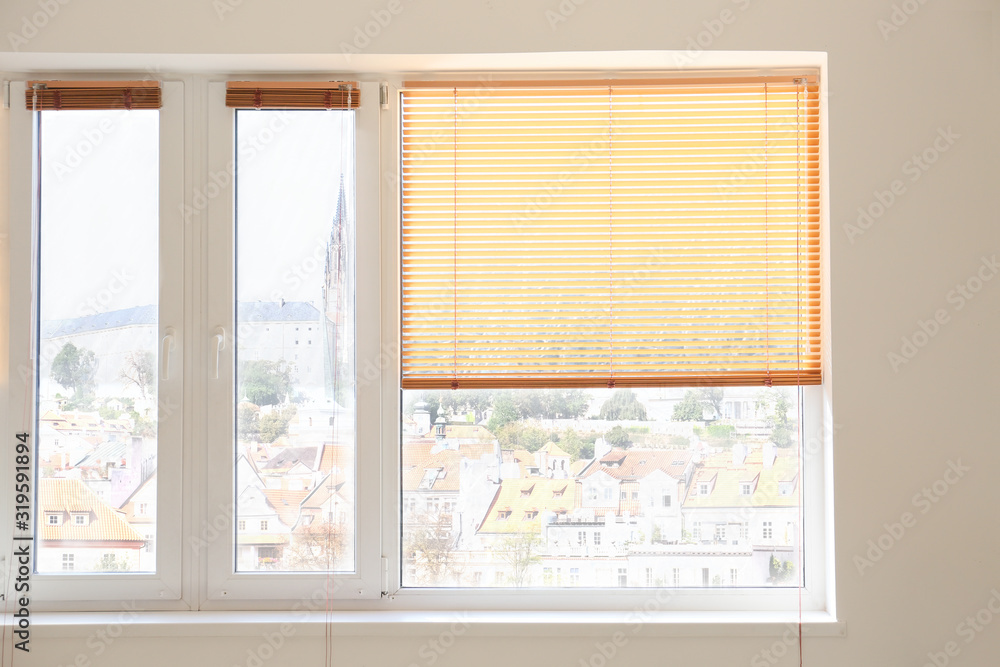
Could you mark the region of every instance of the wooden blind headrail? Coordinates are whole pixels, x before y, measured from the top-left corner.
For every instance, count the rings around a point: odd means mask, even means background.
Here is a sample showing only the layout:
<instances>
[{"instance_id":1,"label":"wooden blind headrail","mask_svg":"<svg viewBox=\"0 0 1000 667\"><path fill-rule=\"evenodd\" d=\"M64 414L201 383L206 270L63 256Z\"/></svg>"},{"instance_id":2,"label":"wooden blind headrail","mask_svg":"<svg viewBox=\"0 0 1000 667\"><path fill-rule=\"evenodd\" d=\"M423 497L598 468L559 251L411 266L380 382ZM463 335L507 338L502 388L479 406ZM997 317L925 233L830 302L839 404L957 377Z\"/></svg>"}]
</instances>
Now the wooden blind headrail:
<instances>
[{"instance_id":1,"label":"wooden blind headrail","mask_svg":"<svg viewBox=\"0 0 1000 667\"><path fill-rule=\"evenodd\" d=\"M162 105L162 93L159 81L144 80L128 81L38 81L27 81L25 94L27 110L56 110L159 109Z\"/></svg>"},{"instance_id":2,"label":"wooden blind headrail","mask_svg":"<svg viewBox=\"0 0 1000 667\"><path fill-rule=\"evenodd\" d=\"M617 79L543 80L417 80L404 81L403 87L410 89L473 89L492 88L545 89L606 87L638 87L647 86L666 87L675 86L682 87L689 86L693 87L706 86L715 88L730 85L793 84L818 85L818 76L811 74L795 74L788 75L705 77L639 78Z\"/></svg>"},{"instance_id":3,"label":"wooden blind headrail","mask_svg":"<svg viewBox=\"0 0 1000 667\"><path fill-rule=\"evenodd\" d=\"M360 103L360 94L358 82L343 82L337 81L317 82L232 81L227 83L226 106L230 108L243 109L333 109L342 110L359 108Z\"/></svg>"}]
</instances>

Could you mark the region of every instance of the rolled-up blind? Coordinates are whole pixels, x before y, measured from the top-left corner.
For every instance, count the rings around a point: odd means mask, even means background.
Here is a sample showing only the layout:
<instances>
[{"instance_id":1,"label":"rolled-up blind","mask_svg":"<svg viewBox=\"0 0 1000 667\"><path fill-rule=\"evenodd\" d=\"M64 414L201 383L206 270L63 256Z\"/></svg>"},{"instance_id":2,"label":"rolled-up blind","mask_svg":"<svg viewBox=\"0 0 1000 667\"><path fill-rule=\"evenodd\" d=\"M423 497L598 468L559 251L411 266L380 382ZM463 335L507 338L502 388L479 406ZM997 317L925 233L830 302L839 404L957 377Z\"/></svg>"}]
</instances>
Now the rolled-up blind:
<instances>
[{"instance_id":1,"label":"rolled-up blind","mask_svg":"<svg viewBox=\"0 0 1000 667\"><path fill-rule=\"evenodd\" d=\"M95 110L118 109L159 109L162 105L162 96L159 81L141 80L137 81L28 81L25 93L27 110Z\"/></svg>"},{"instance_id":2,"label":"rolled-up blind","mask_svg":"<svg viewBox=\"0 0 1000 667\"><path fill-rule=\"evenodd\" d=\"M295 109L353 109L358 107L360 103L358 84L354 82L276 82L232 81L227 83L226 100L227 107L236 108Z\"/></svg>"},{"instance_id":3,"label":"rolled-up blind","mask_svg":"<svg viewBox=\"0 0 1000 667\"><path fill-rule=\"evenodd\" d=\"M820 258L819 95L814 79L566 84L410 86L402 92L401 383L404 388L468 388L550 386L804 385L820 383Z\"/></svg>"}]
</instances>

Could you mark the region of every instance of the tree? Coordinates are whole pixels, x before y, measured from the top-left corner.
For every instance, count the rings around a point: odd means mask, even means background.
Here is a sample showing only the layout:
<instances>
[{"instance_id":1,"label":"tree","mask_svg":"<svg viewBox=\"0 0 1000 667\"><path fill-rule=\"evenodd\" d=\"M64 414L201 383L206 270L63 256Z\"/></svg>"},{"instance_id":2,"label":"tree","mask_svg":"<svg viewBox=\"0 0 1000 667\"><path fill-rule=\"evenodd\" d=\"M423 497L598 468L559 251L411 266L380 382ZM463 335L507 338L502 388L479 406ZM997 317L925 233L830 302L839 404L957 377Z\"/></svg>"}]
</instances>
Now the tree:
<instances>
[{"instance_id":1,"label":"tree","mask_svg":"<svg viewBox=\"0 0 1000 667\"><path fill-rule=\"evenodd\" d=\"M53 359L51 373L53 379L65 388L74 390L74 400L87 395L93 395L95 388L95 378L98 364L94 352L85 348L78 348L72 342L67 342Z\"/></svg>"},{"instance_id":2,"label":"tree","mask_svg":"<svg viewBox=\"0 0 1000 667\"><path fill-rule=\"evenodd\" d=\"M710 408L714 414L713 419L719 419L723 413L724 388L718 387L706 387L704 388L687 390L681 402L674 406L672 421L705 421L704 415L706 408Z\"/></svg>"},{"instance_id":3,"label":"tree","mask_svg":"<svg viewBox=\"0 0 1000 667\"><path fill-rule=\"evenodd\" d=\"M556 432L551 433L534 424L526 424L516 421L506 424L494 432L501 447L507 449L523 448L531 452L537 451L549 441L554 440L553 433L558 437Z\"/></svg>"},{"instance_id":4,"label":"tree","mask_svg":"<svg viewBox=\"0 0 1000 667\"><path fill-rule=\"evenodd\" d=\"M95 567L95 571L116 572L126 572L131 570L131 563L126 559L118 560L116 555L105 553Z\"/></svg>"},{"instance_id":5,"label":"tree","mask_svg":"<svg viewBox=\"0 0 1000 667\"><path fill-rule=\"evenodd\" d=\"M131 351L127 356L124 367L120 372L120 378L126 388L135 385L143 399L154 391L156 379L155 355L149 350Z\"/></svg>"},{"instance_id":6,"label":"tree","mask_svg":"<svg viewBox=\"0 0 1000 667\"><path fill-rule=\"evenodd\" d=\"M724 387L705 387L698 390L699 396L703 405L710 406L713 410L715 419L721 418L723 413Z\"/></svg>"},{"instance_id":7,"label":"tree","mask_svg":"<svg viewBox=\"0 0 1000 667\"><path fill-rule=\"evenodd\" d=\"M418 583L433 586L447 585L447 578L456 575L456 565L453 561L453 553L455 549L455 541L451 534L451 515L442 513L433 517L426 515L419 517L419 522L412 528L405 531L404 553L408 564L416 568Z\"/></svg>"},{"instance_id":8,"label":"tree","mask_svg":"<svg viewBox=\"0 0 1000 667\"><path fill-rule=\"evenodd\" d=\"M294 571L327 571L336 569L341 564L338 560L345 552L346 538L343 526L320 522L315 522L309 525L300 527L292 533L289 546L284 549L282 555L282 567Z\"/></svg>"},{"instance_id":9,"label":"tree","mask_svg":"<svg viewBox=\"0 0 1000 667\"><path fill-rule=\"evenodd\" d=\"M282 402L292 389L292 382L290 373L284 361L251 360L242 362L239 375L240 389L240 396L245 397L252 403L259 406L270 405L276 405Z\"/></svg>"},{"instance_id":10,"label":"tree","mask_svg":"<svg viewBox=\"0 0 1000 667\"><path fill-rule=\"evenodd\" d=\"M796 435L797 425L795 420L790 419L788 415L791 410L792 405L786 392L781 389L773 388L762 391L757 400L757 407L770 406L770 413L766 419L767 423L771 430L771 439L777 447L786 448L793 446L796 442Z\"/></svg>"},{"instance_id":11,"label":"tree","mask_svg":"<svg viewBox=\"0 0 1000 667\"><path fill-rule=\"evenodd\" d=\"M613 447L627 448L632 445L632 441L628 432L621 425L617 425L604 434L605 441Z\"/></svg>"},{"instance_id":12,"label":"tree","mask_svg":"<svg viewBox=\"0 0 1000 667\"><path fill-rule=\"evenodd\" d=\"M704 409L698 394L697 390L689 389L685 393L681 401L673 407L672 420L677 421L703 421L703 413Z\"/></svg>"},{"instance_id":13,"label":"tree","mask_svg":"<svg viewBox=\"0 0 1000 667\"><path fill-rule=\"evenodd\" d=\"M268 443L272 443L280 437L288 433L288 426L292 418L296 415L297 411L293 404L281 410L272 410L270 413L259 416L259 435L262 442Z\"/></svg>"},{"instance_id":14,"label":"tree","mask_svg":"<svg viewBox=\"0 0 1000 667\"><path fill-rule=\"evenodd\" d=\"M791 579L795 574L795 565L789 560L781 561L772 554L769 561L769 582L774 583L780 583Z\"/></svg>"},{"instance_id":15,"label":"tree","mask_svg":"<svg viewBox=\"0 0 1000 667\"><path fill-rule=\"evenodd\" d=\"M542 543L541 538L533 532L518 532L500 539L493 548L494 554L508 566L508 579L513 586L521 587L530 582L530 571L533 566L541 562L541 557L535 552Z\"/></svg>"},{"instance_id":16,"label":"tree","mask_svg":"<svg viewBox=\"0 0 1000 667\"><path fill-rule=\"evenodd\" d=\"M575 429L568 428L563 431L559 441L559 446L571 456L571 461L575 461L579 459L588 459L593 458L594 452L594 445L597 435L593 433L589 433L585 436L580 435Z\"/></svg>"},{"instance_id":17,"label":"tree","mask_svg":"<svg viewBox=\"0 0 1000 667\"><path fill-rule=\"evenodd\" d=\"M250 441L258 439L260 434L259 419L259 413L260 409L254 405L243 403L238 406L237 413L237 421L238 439L246 441Z\"/></svg>"},{"instance_id":18,"label":"tree","mask_svg":"<svg viewBox=\"0 0 1000 667\"><path fill-rule=\"evenodd\" d=\"M505 426L513 422L517 422L521 417L518 407L511 392L504 391L495 395L493 401L493 411L488 424L488 428L491 432L496 433Z\"/></svg>"},{"instance_id":19,"label":"tree","mask_svg":"<svg viewBox=\"0 0 1000 667\"><path fill-rule=\"evenodd\" d=\"M608 400L602 406L600 410L600 419L613 421L626 420L647 420L646 407L639 401L637 395L629 389L616 390Z\"/></svg>"}]
</instances>

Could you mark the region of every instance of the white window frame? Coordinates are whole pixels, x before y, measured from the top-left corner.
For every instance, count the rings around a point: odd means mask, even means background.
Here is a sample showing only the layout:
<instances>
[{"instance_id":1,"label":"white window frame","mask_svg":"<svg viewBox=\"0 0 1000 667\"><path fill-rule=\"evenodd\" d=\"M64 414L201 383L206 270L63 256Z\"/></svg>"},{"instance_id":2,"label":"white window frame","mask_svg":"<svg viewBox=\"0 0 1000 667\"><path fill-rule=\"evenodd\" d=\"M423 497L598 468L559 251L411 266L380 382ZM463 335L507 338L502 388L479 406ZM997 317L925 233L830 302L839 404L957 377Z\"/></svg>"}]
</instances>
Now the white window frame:
<instances>
[{"instance_id":1,"label":"white window frame","mask_svg":"<svg viewBox=\"0 0 1000 667\"><path fill-rule=\"evenodd\" d=\"M203 230L207 251L201 262L211 257L206 268L208 290L206 316L198 321L195 339L212 361L218 356L218 378L207 379L205 400L211 420L205 420L203 434L208 446L199 475L203 484L208 480L205 471L212 471L212 483L207 485L207 506L216 510L203 518L205 525L221 517L228 535L233 535L235 459L234 335L235 253L233 187L231 178L220 194L208 201ZM327 589L326 573L236 572L234 543L229 539L217 539L207 545L202 609L262 608L291 609ZM332 575L334 598L341 600L375 600L381 595L382 554L380 544L379 448L358 446L356 453L356 573ZM356 251L359 257L375 258L379 256L379 104L378 82L361 82L362 105L355 111L356 145ZM358 261L356 278L357 364L357 443L378 442L380 418L379 381L363 380L364 360L380 358L380 293L379 264L375 261ZM208 130L208 174L233 173L236 110L225 107L225 81L217 80L207 84ZM217 355L218 333L223 334L223 349Z\"/></svg>"},{"instance_id":2,"label":"white window frame","mask_svg":"<svg viewBox=\"0 0 1000 667\"><path fill-rule=\"evenodd\" d=\"M191 547L220 518L233 533L233 481L221 471L232 470L233 421L234 399L209 379L216 327L224 327L226 346L219 358L219 377L232 377L232 200L226 188L186 222L174 202L191 202L195 188L204 188L210 174L224 173L232 154L232 111L220 104L225 78L192 74L185 83L165 81L161 129L161 159L184 165L188 172L169 183L184 190L180 197L168 197L161 183L161 256L168 246L174 278L193 298L192 304L161 298L160 332L167 324L164 308L188 315L176 333L170 383L160 383L161 397L173 392L184 418L161 423L158 507L183 506L184 512L158 513L157 560L160 573L151 577L135 574L61 577L52 609L115 609L119 599L135 600L145 609L291 609L314 590L320 574L233 573L233 542L224 535L200 551ZM358 536L358 577L339 578L335 609L411 611L416 610L594 610L627 612L648 598L649 591L614 588L567 591L400 589L399 389L398 384L398 252L399 188L392 174L398 173L400 76L388 77L388 109L377 110L379 76L320 74L315 79L361 79L364 104L358 114L357 216L359 256L379 257L379 262L358 262L358 328L379 331L379 336L358 335L358 368L373 360L379 374L359 391L358 425L372 424L371 434L380 447L358 448L358 527L370 526L375 535ZM806 466L801 488L811 489L802 533L808 560L802 600L804 611L833 611L826 594L832 592L832 464L831 387L804 388ZM708 54L701 64L716 71L745 70L746 58L753 58L761 68L810 67L821 72L821 219L824 285L828 285L829 228L827 178L825 54ZM786 611L797 608L798 589L716 591L687 589L669 598L665 611ZM497 78L523 79L525 68L549 79L562 66L541 56L528 61L497 56L479 60ZM444 80L477 79L477 73L447 71L447 66L466 67L465 56L438 58L407 58L396 71L417 71L406 78L429 78L427 71ZM5 221L10 237L11 276L29 275L30 242L24 227ZM30 170L11 169L11 220L29 220ZM17 111L11 111L11 164L30 162L30 140L18 141ZM589 65L556 75L560 78L606 78L609 72L585 57ZM27 303L16 283L7 286L11 294L11 321L28 317ZM618 77L665 75L649 61L643 69L614 68ZM12 329L10 355L27 350L26 336ZM179 100L182 88L189 94L186 112L174 114L169 99ZM13 382L7 406L19 406L24 397ZM829 289L823 291L824 330L829 333ZM367 160L362 138L377 148L378 159ZM177 237L165 237L166 219L176 220ZM14 466L0 460L0 467L11 480ZM166 450L165 436L175 437L176 447ZM189 471L180 477L181 451ZM10 517L2 515L0 528L10 527ZM182 395L181 369L189 375ZM191 575L180 581L181 563ZM46 583L40 575L35 581L43 592ZM16 426L4 417L9 433ZM48 74L44 78L75 78ZM244 74L226 78L254 78Z\"/></svg>"},{"instance_id":3,"label":"white window frame","mask_svg":"<svg viewBox=\"0 0 1000 667\"><path fill-rule=\"evenodd\" d=\"M184 226L178 203L185 201L185 146L179 138L184 136L185 107L184 83L174 80L161 81L163 105L159 112L159 289L158 342L173 334L167 380L159 373L158 405L179 407L168 416L158 415L157 458L157 502L160 507L183 507L181 463L185 414L178 408L184 404L183 344ZM73 577L52 573L37 573L32 576L32 603L37 610L120 609L120 600L133 600L149 609L177 610L191 608L182 598L182 513L172 512L157 516L156 573L131 573L126 576L75 571ZM33 192L31 174L33 144L32 111L25 109L25 80L10 81L10 209L6 224L10 242L10 275L21 277L9 282L10 321L27 322L31 321L30 288L32 241L31 217ZM34 385L28 386L14 371L8 395L7 415L20 414L22 405L35 405ZM30 339L28 327L10 328L10 359L30 359ZM6 460L0 462L9 484L13 484L14 467ZM49 77L55 79L94 79L73 75ZM9 530L9 517L0 517L0 528ZM158 344L158 363L163 366L163 346ZM7 427L19 430L23 427L8 421ZM28 428L35 446L33 423ZM36 504L33 519L38 520ZM112 75L103 78L122 79Z\"/></svg>"}]
</instances>

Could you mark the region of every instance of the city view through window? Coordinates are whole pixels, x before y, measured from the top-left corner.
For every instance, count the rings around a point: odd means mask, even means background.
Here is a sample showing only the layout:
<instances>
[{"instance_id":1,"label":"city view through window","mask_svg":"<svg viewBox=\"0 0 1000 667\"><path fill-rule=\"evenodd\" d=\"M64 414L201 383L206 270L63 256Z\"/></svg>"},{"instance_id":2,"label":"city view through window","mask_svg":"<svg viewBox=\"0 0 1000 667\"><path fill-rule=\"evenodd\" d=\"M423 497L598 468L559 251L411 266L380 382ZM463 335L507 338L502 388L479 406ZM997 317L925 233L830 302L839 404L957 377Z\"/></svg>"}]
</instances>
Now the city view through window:
<instances>
[{"instance_id":1,"label":"city view through window","mask_svg":"<svg viewBox=\"0 0 1000 667\"><path fill-rule=\"evenodd\" d=\"M403 586L419 587L727 587L798 586L800 572L798 394L794 388L673 388L669 389L404 391L402 431Z\"/></svg>"},{"instance_id":2,"label":"city view through window","mask_svg":"<svg viewBox=\"0 0 1000 667\"><path fill-rule=\"evenodd\" d=\"M159 113L151 110L87 111L40 111L39 326L37 408L37 571L47 573L156 571L157 400Z\"/></svg>"}]
</instances>

